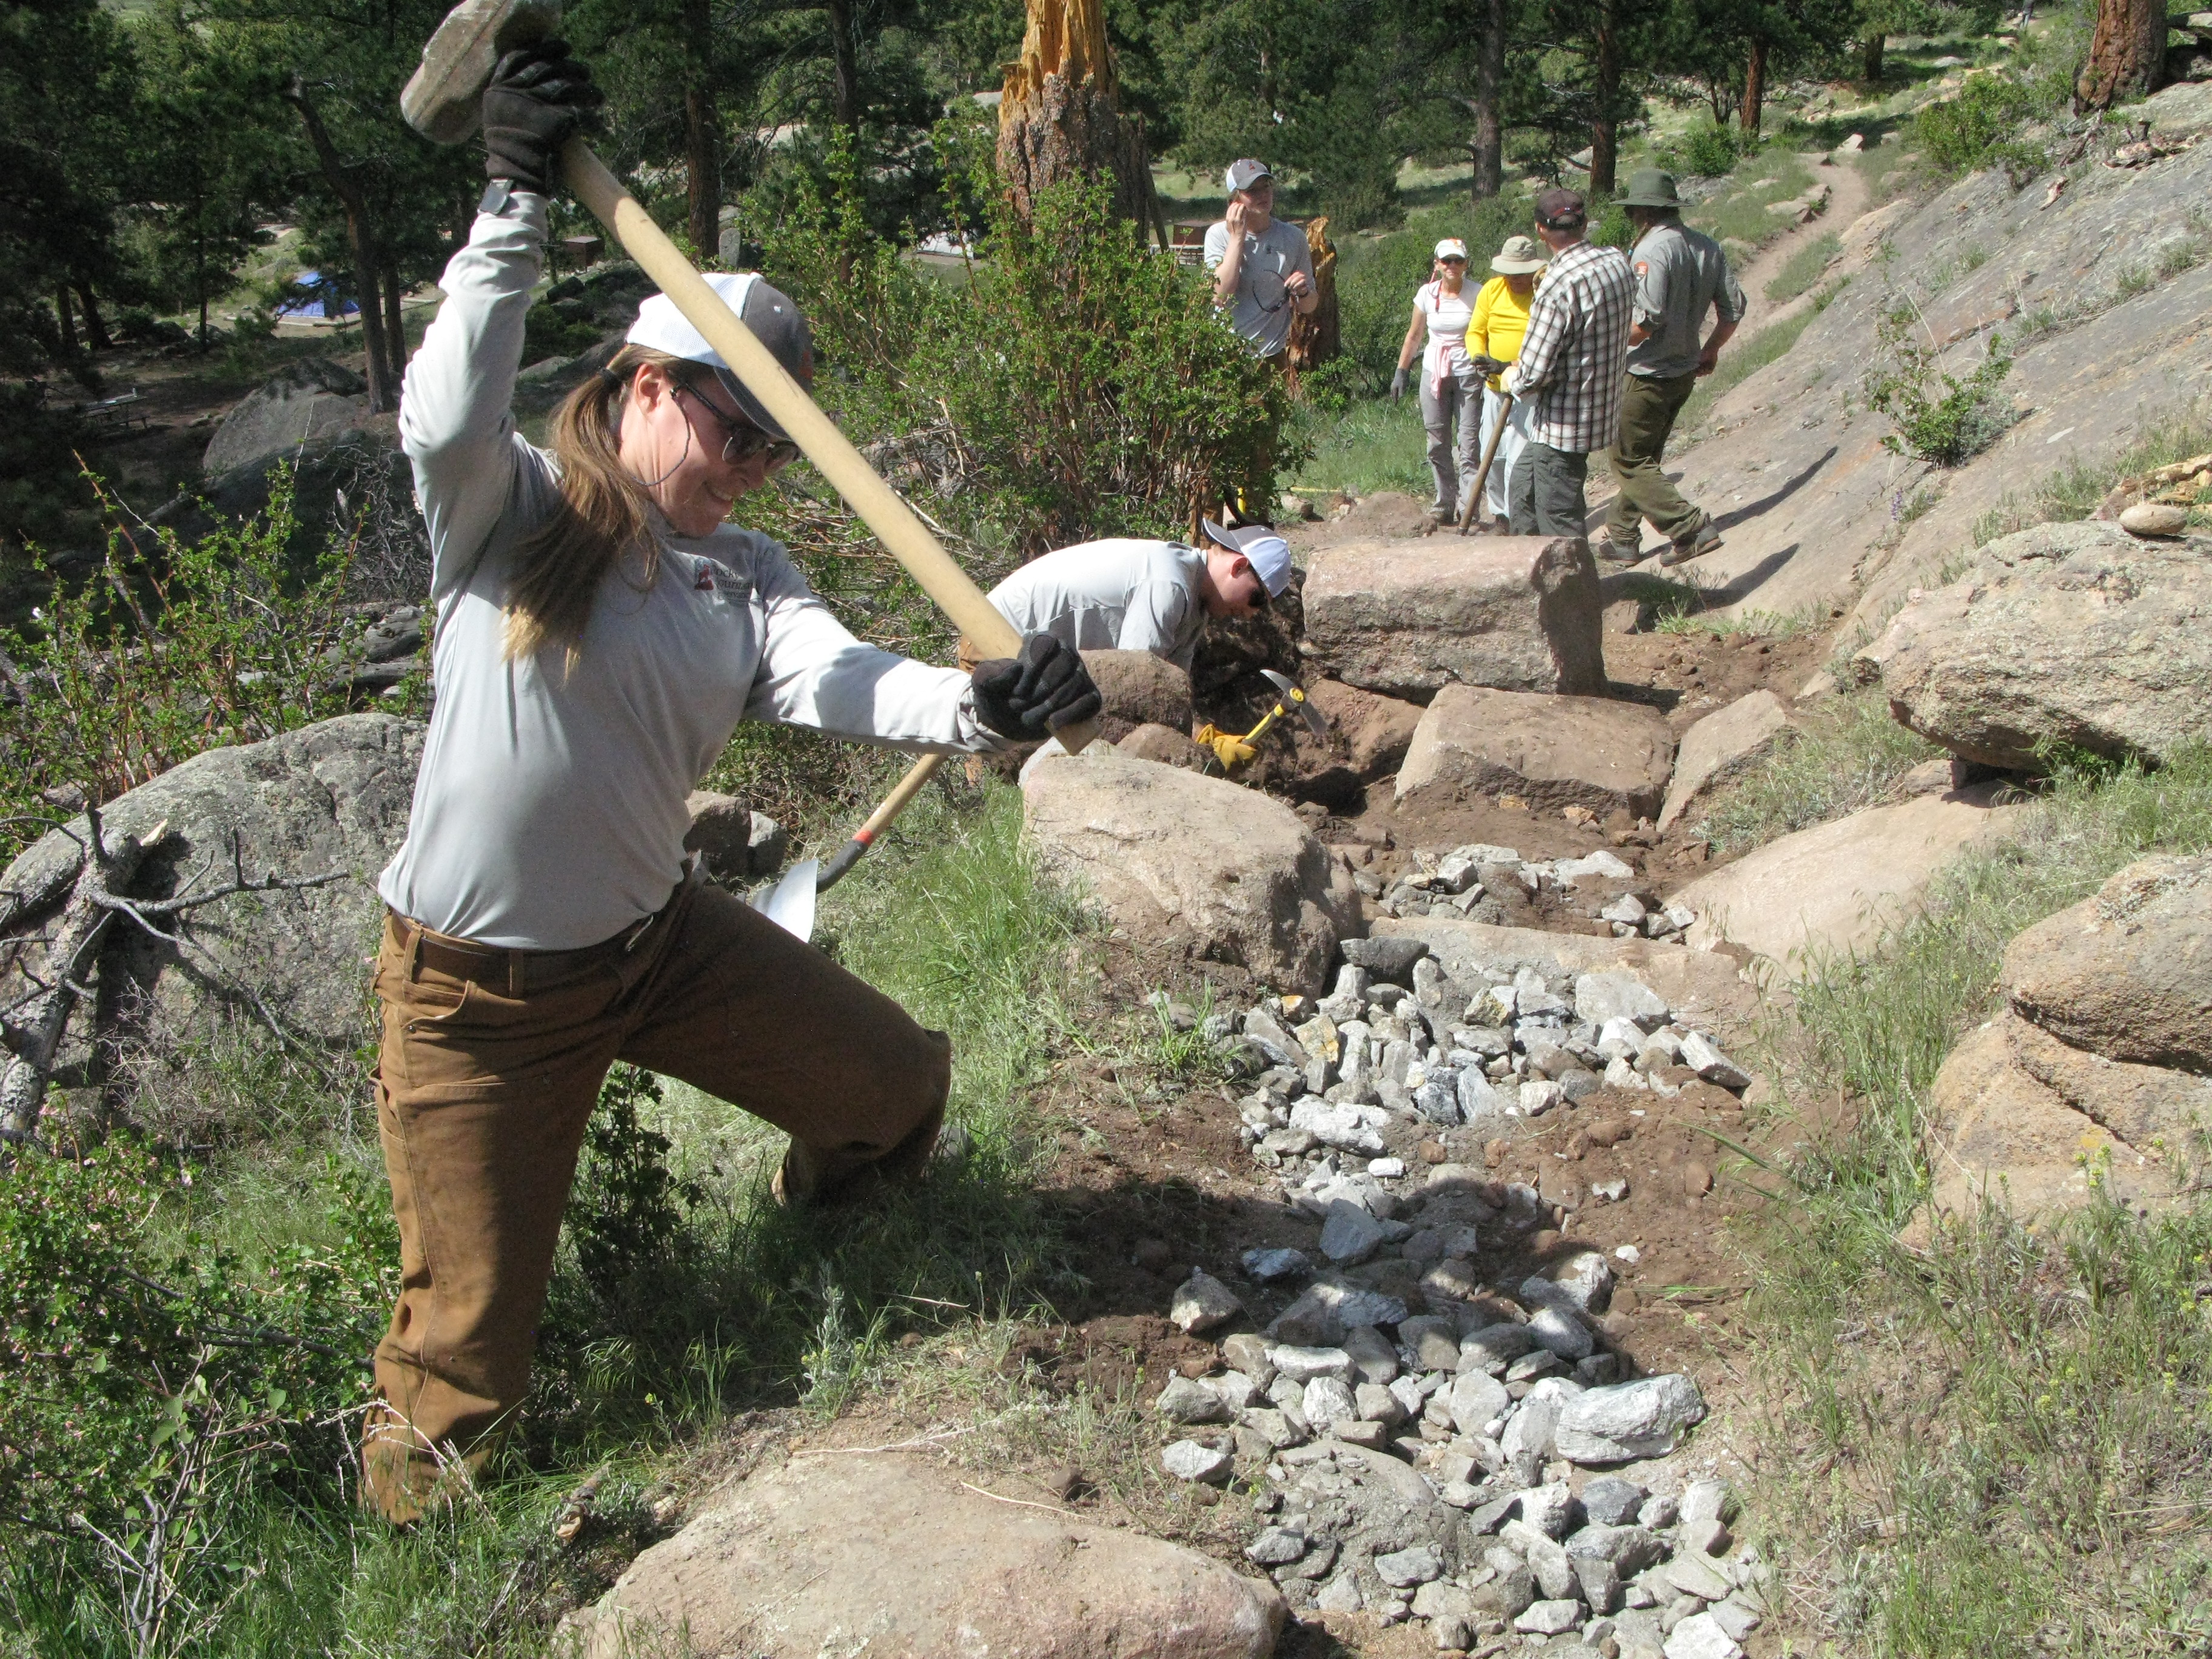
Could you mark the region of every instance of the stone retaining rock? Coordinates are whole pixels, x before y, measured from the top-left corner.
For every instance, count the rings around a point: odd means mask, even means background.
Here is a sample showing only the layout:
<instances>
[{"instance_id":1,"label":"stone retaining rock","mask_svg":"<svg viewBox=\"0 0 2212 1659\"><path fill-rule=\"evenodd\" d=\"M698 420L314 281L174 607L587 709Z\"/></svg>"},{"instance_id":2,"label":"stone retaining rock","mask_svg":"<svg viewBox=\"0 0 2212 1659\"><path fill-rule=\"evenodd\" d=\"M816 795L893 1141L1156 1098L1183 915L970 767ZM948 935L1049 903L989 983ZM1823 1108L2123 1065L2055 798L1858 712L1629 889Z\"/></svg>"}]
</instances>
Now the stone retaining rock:
<instances>
[{"instance_id":1,"label":"stone retaining rock","mask_svg":"<svg viewBox=\"0 0 2212 1659\"><path fill-rule=\"evenodd\" d=\"M1193 725L1190 679L1184 669L1146 651L1091 650L1079 653L1102 696L1101 731L1106 742L1117 744L1138 726L1156 724L1188 734Z\"/></svg>"},{"instance_id":2,"label":"stone retaining rock","mask_svg":"<svg viewBox=\"0 0 2212 1659\"><path fill-rule=\"evenodd\" d=\"M1333 969L1339 941L1360 926L1357 893L1348 872L1287 806L1242 786L1095 748L1080 757L1053 757L1030 768L1023 784L1026 825L1048 867L1080 884L1131 936L1152 940L1180 934L1203 958L1235 963L1279 988L1318 994Z\"/></svg>"},{"instance_id":3,"label":"stone retaining rock","mask_svg":"<svg viewBox=\"0 0 2212 1659\"><path fill-rule=\"evenodd\" d=\"M1662 833L1689 812L1704 808L1715 793L1771 750L1790 724L1782 700L1771 691L1759 689L1694 723L1684 732L1656 825Z\"/></svg>"},{"instance_id":4,"label":"stone retaining rock","mask_svg":"<svg viewBox=\"0 0 2212 1659\"><path fill-rule=\"evenodd\" d=\"M2072 1046L2113 1059L2212 1073L2212 856L2149 858L2119 872L2094 896L2024 931L2007 947L2001 981L2014 1011Z\"/></svg>"},{"instance_id":5,"label":"stone retaining rock","mask_svg":"<svg viewBox=\"0 0 2212 1659\"><path fill-rule=\"evenodd\" d=\"M1303 593L1306 641L1334 678L1366 690L1425 703L1445 685L1455 683L1526 691L1600 696L1605 688L1596 570L1586 543L1572 538L1462 538L1451 536L1411 541L1369 540L1337 544L1315 554Z\"/></svg>"},{"instance_id":6,"label":"stone retaining rock","mask_svg":"<svg viewBox=\"0 0 2212 1659\"><path fill-rule=\"evenodd\" d=\"M552 1650L579 1659L605 1659L669 1648L759 1659L817 1659L824 1653L883 1652L921 1659L963 1659L983 1652L1048 1659L1261 1659L1271 1652L1287 1612L1279 1592L1193 1551L1059 1511L996 1502L963 1487L954 1473L894 1454L802 1458L744 1480L672 1538L641 1553L599 1601L564 1619ZM1042 1492L1014 1494L1046 1503Z\"/></svg>"},{"instance_id":7,"label":"stone retaining rock","mask_svg":"<svg viewBox=\"0 0 2212 1659\"><path fill-rule=\"evenodd\" d=\"M2185 546L2139 541L2106 523L2045 524L1990 543L1962 580L1910 601L1879 639L1853 659L1854 669L1880 682L1897 720L1971 761L2014 769L2041 769L2045 745L2065 745L2109 757L2160 761L2212 734L2212 565Z\"/></svg>"},{"instance_id":8,"label":"stone retaining rock","mask_svg":"<svg viewBox=\"0 0 2212 1659\"><path fill-rule=\"evenodd\" d=\"M1310 702L1329 723L1333 738L1341 744L1350 768L1364 781L1372 781L1395 771L1403 759L1423 713L1419 705L1363 690L1336 680L1316 679L1304 686Z\"/></svg>"},{"instance_id":9,"label":"stone retaining rock","mask_svg":"<svg viewBox=\"0 0 2212 1659\"><path fill-rule=\"evenodd\" d=\"M1869 947L1885 929L1910 914L1937 870L1970 847L2003 833L2017 806L1996 804L1999 786L1984 785L1865 811L1786 836L1678 890L1674 899L1698 912L1686 939L1694 950L1711 950L1723 942L1741 945L1795 972L1808 956Z\"/></svg>"},{"instance_id":10,"label":"stone retaining rock","mask_svg":"<svg viewBox=\"0 0 2212 1659\"><path fill-rule=\"evenodd\" d=\"M1135 759L1152 762L1195 772L1203 771L1211 757L1209 751L1200 747L1182 730L1151 723L1136 726L1114 744L1119 752Z\"/></svg>"},{"instance_id":11,"label":"stone retaining rock","mask_svg":"<svg viewBox=\"0 0 2212 1659\"><path fill-rule=\"evenodd\" d=\"M1620 809L1638 818L1659 811L1673 761L1674 744L1662 716L1644 706L1595 697L1550 696L1451 684L1438 690L1419 723L1397 779L1396 797L1401 804L1431 797L1459 799L1513 794L1543 813L1577 805L1602 814Z\"/></svg>"}]
</instances>

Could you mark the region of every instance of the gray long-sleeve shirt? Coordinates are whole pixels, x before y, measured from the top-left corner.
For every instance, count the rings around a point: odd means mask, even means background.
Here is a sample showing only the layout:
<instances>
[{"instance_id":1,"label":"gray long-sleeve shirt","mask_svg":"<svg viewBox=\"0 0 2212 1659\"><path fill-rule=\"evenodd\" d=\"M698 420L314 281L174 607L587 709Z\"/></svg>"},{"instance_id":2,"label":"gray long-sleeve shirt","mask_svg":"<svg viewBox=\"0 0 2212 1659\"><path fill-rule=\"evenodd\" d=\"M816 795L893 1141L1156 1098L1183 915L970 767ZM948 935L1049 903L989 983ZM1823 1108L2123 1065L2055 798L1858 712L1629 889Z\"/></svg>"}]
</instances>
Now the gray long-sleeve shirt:
<instances>
[{"instance_id":1,"label":"gray long-sleeve shirt","mask_svg":"<svg viewBox=\"0 0 2212 1659\"><path fill-rule=\"evenodd\" d=\"M1199 588L1206 567L1206 555L1182 544L1141 538L1108 538L1050 551L1018 568L989 592L990 602L1023 634L1048 633L1078 650L1113 649L1146 651L1189 672L1206 620Z\"/></svg>"},{"instance_id":2,"label":"gray long-sleeve shirt","mask_svg":"<svg viewBox=\"0 0 2212 1659\"><path fill-rule=\"evenodd\" d=\"M898 657L856 641L836 619L774 539L725 524L705 538L679 538L660 521L659 579L645 587L636 558L603 580L574 663L556 646L531 659L509 660L503 646L508 577L518 543L558 509L557 463L516 432L510 405L532 289L539 276L546 210L543 198L520 192L479 217L442 277L446 300L406 373L400 428L433 548L437 696L404 843L380 878L380 893L395 910L439 933L505 948L574 949L605 939L663 906L682 874L686 797L720 756L741 718L801 725L915 752L995 748L975 720L966 676Z\"/></svg>"}]
</instances>

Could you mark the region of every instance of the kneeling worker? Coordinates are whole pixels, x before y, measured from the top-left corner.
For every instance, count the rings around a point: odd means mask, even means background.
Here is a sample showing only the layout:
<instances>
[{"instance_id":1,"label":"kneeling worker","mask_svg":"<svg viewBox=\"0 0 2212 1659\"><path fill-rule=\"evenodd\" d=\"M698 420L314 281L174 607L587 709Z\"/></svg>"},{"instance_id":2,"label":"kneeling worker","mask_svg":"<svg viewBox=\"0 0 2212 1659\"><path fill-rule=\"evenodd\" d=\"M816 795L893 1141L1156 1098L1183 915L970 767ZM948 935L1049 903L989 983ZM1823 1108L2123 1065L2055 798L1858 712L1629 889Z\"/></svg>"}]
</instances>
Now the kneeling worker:
<instances>
[{"instance_id":1,"label":"kneeling worker","mask_svg":"<svg viewBox=\"0 0 2212 1659\"><path fill-rule=\"evenodd\" d=\"M1210 545L1204 550L1163 540L1116 538L1076 544L1045 554L1018 569L989 592L990 601L1022 635L1045 635L1078 650L1113 649L1147 651L1189 672L1206 618L1255 615L1286 586L1292 565L1285 540L1265 525L1229 530L1208 520L1202 525ZM1229 768L1251 757L1252 750L1237 738L1206 725L1194 736ZM971 666L971 649L963 639L959 651L962 666Z\"/></svg>"}]
</instances>

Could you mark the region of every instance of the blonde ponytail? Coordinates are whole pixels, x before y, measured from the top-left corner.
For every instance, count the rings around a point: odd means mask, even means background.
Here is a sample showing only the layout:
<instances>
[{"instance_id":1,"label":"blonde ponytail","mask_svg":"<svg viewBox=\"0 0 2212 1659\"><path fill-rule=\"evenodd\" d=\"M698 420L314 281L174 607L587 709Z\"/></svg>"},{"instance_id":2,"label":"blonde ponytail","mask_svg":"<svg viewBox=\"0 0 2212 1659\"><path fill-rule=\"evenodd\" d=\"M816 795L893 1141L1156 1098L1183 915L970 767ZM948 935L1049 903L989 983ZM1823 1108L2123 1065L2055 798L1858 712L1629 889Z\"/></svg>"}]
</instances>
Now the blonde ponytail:
<instances>
[{"instance_id":1,"label":"blonde ponytail","mask_svg":"<svg viewBox=\"0 0 2212 1659\"><path fill-rule=\"evenodd\" d=\"M649 589L657 576L659 547L650 529L651 497L620 460L617 445L622 402L638 367L652 365L673 373L683 360L648 348L626 343L603 369L571 392L556 413L550 446L560 465L561 508L547 523L528 535L518 548L506 600L504 653L508 660L527 659L551 643L562 646L569 662L578 653L600 583L629 548L638 548L642 560L641 588Z\"/></svg>"}]
</instances>

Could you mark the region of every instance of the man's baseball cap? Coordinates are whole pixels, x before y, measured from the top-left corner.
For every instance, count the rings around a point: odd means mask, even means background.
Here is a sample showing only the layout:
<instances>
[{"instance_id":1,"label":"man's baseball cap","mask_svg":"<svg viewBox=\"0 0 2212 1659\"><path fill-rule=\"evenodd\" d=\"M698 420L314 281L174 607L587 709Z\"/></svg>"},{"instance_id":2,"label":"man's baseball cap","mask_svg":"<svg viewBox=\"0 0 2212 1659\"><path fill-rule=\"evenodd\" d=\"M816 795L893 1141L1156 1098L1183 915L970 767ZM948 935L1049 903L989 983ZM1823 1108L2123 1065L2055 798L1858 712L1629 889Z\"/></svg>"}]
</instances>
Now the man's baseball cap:
<instances>
[{"instance_id":1,"label":"man's baseball cap","mask_svg":"<svg viewBox=\"0 0 2212 1659\"><path fill-rule=\"evenodd\" d=\"M1531 237L1516 234L1506 239L1491 262L1491 270L1502 275L1528 275L1541 271L1548 263L1547 254Z\"/></svg>"},{"instance_id":2,"label":"man's baseball cap","mask_svg":"<svg viewBox=\"0 0 2212 1659\"><path fill-rule=\"evenodd\" d=\"M703 278L802 386L811 386L814 373L810 330L794 301L753 272L707 272ZM746 420L777 439L790 436L746 389L705 339L665 295L655 294L644 301L625 341L710 367Z\"/></svg>"},{"instance_id":3,"label":"man's baseball cap","mask_svg":"<svg viewBox=\"0 0 2212 1659\"><path fill-rule=\"evenodd\" d=\"M1247 190L1261 179L1272 179L1272 173L1266 164L1257 160L1247 158L1232 162L1224 173L1225 188L1231 193Z\"/></svg>"},{"instance_id":4,"label":"man's baseball cap","mask_svg":"<svg viewBox=\"0 0 2212 1659\"><path fill-rule=\"evenodd\" d=\"M1231 530L1211 520L1201 520L1206 536L1222 547L1242 555L1249 562L1270 596L1280 595L1288 581L1292 567L1288 544L1268 526L1258 525Z\"/></svg>"},{"instance_id":5,"label":"man's baseball cap","mask_svg":"<svg viewBox=\"0 0 2212 1659\"><path fill-rule=\"evenodd\" d=\"M1437 259L1450 258L1465 261L1468 258L1468 251L1464 241L1460 239L1449 237L1440 240L1435 246L1432 257Z\"/></svg>"},{"instance_id":6,"label":"man's baseball cap","mask_svg":"<svg viewBox=\"0 0 2212 1659\"><path fill-rule=\"evenodd\" d=\"M1587 220L1587 204L1580 192L1563 188L1553 188L1541 192L1534 200L1534 212L1538 222L1548 228L1565 229Z\"/></svg>"}]
</instances>

